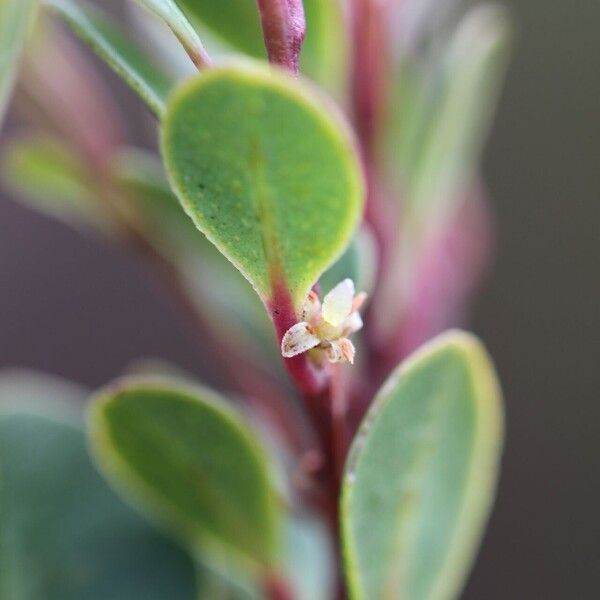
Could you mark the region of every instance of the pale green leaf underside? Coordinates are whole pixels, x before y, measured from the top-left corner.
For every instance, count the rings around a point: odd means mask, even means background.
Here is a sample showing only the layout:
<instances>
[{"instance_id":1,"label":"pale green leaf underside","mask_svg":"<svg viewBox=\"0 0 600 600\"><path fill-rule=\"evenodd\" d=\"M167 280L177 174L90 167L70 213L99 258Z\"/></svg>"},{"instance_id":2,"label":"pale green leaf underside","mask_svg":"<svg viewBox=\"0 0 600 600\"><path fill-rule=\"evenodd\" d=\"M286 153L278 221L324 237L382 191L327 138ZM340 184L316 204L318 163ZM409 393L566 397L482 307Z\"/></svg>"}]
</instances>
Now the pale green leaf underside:
<instances>
[{"instance_id":1,"label":"pale green leaf underside","mask_svg":"<svg viewBox=\"0 0 600 600\"><path fill-rule=\"evenodd\" d=\"M0 378L0 597L12 600L129 600L133 598L191 600L195 597L195 576L192 562L184 553L162 537L116 497L95 471L87 454L76 402L81 400L81 392L74 387L47 377L25 373L2 374Z\"/></svg>"},{"instance_id":2,"label":"pale green leaf underside","mask_svg":"<svg viewBox=\"0 0 600 600\"><path fill-rule=\"evenodd\" d=\"M477 549L492 501L496 482L502 435L501 395L493 368L485 351L477 339L463 332L449 332L431 341L399 367L380 391L359 432L351 450L344 479L341 505L346 574L353 600L438 600L455 598L461 589Z\"/></svg>"},{"instance_id":3,"label":"pale green leaf underside","mask_svg":"<svg viewBox=\"0 0 600 600\"><path fill-rule=\"evenodd\" d=\"M1 0L0 5L0 126L3 120L6 109L10 99L21 54L23 50L31 21L37 4L37 0Z\"/></svg>"},{"instance_id":4,"label":"pale green leaf underside","mask_svg":"<svg viewBox=\"0 0 600 600\"><path fill-rule=\"evenodd\" d=\"M196 552L200 547L210 552L224 550L259 564L268 565L274 558L278 541L279 518L267 470L265 455L252 434L213 393L197 388L176 387L156 381L126 380L100 394L92 404L89 415L89 424L92 447L100 467L107 477L130 498L181 537Z\"/></svg>"},{"instance_id":5,"label":"pale green leaf underside","mask_svg":"<svg viewBox=\"0 0 600 600\"><path fill-rule=\"evenodd\" d=\"M95 7L73 0L44 0L49 7L61 16L78 37L84 42L122 78L146 103L155 114L160 115L164 110L166 99L173 85L173 81L137 46L130 42L122 31Z\"/></svg>"},{"instance_id":6,"label":"pale green leaf underside","mask_svg":"<svg viewBox=\"0 0 600 600\"><path fill-rule=\"evenodd\" d=\"M211 70L182 86L171 99L163 122L162 149L171 183L184 207L195 223L252 284L263 299L270 299L273 285L286 284L297 306L324 270L343 252L355 229L362 206L362 177L351 138L343 121L329 113L308 87L279 72L244 63Z\"/></svg>"}]
</instances>

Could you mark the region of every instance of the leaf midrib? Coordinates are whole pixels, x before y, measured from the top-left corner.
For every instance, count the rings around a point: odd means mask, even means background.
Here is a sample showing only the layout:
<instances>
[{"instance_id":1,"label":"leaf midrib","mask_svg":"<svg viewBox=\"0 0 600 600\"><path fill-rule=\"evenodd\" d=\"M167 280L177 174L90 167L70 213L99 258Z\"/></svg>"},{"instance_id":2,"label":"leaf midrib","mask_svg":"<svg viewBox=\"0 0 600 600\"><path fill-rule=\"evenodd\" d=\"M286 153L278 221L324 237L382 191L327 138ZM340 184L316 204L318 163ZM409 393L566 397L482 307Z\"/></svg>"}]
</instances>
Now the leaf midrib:
<instances>
[{"instance_id":1,"label":"leaf midrib","mask_svg":"<svg viewBox=\"0 0 600 600\"><path fill-rule=\"evenodd\" d=\"M219 486L214 484L209 476L206 476L205 470L199 467L197 463L189 460L189 456L180 444L172 444L172 437L167 434L158 426L151 421L147 421L145 429L156 442L158 446L169 447L171 455L176 463L182 466L181 472L185 475L186 471L193 472L196 483L201 479L204 493L212 499L214 515L219 515L219 523L235 523L235 527L228 527L221 532L227 532L227 540L218 530L211 530L210 535L219 539L229 546L234 546L231 537L232 532L236 531L238 539L243 539L244 553L249 554L251 548L256 548L256 537L248 527L246 517L228 500L227 495L222 493ZM173 502L163 491L159 491L160 496L181 515L187 521L192 517L195 528L199 526L202 532L208 532L207 528L201 524L191 515ZM143 479L146 488L149 484L144 476Z\"/></svg>"},{"instance_id":2,"label":"leaf midrib","mask_svg":"<svg viewBox=\"0 0 600 600\"><path fill-rule=\"evenodd\" d=\"M266 158L261 144L259 135L255 133L251 138L249 149L248 162L254 189L255 210L260 232L263 249L268 269L271 288L275 288L275 283L283 273L283 263L280 242L277 229L277 208L271 193L266 174Z\"/></svg>"}]
</instances>

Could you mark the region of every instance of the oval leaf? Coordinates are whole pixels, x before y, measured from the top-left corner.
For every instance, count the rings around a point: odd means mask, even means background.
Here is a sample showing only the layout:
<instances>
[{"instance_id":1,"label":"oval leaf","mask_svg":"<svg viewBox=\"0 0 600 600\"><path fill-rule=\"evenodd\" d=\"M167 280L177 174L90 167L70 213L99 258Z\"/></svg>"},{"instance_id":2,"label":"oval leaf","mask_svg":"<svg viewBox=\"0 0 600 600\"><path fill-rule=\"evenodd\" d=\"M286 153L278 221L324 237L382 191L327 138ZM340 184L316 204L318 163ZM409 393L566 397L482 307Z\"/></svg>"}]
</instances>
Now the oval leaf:
<instances>
[{"instance_id":1,"label":"oval leaf","mask_svg":"<svg viewBox=\"0 0 600 600\"><path fill-rule=\"evenodd\" d=\"M0 4L0 125L2 122L5 111L10 99L17 69L32 18L37 4L36 0L3 0Z\"/></svg>"},{"instance_id":2,"label":"oval leaf","mask_svg":"<svg viewBox=\"0 0 600 600\"><path fill-rule=\"evenodd\" d=\"M94 7L81 5L74 0L45 0L46 4L62 18L80 39L91 47L93 51L113 69L146 103L155 114L160 115L164 110L165 102L173 84L171 78L162 72L143 51L128 40L124 34L109 18Z\"/></svg>"},{"instance_id":3,"label":"oval leaf","mask_svg":"<svg viewBox=\"0 0 600 600\"><path fill-rule=\"evenodd\" d=\"M362 179L351 138L343 121L330 115L307 87L281 73L250 65L214 69L183 85L170 101L163 124L162 149L171 182L182 204L197 226L246 277L266 302L271 298L273 289L288 288L297 306L322 272L341 254L351 238L359 217L362 201Z\"/></svg>"},{"instance_id":4,"label":"oval leaf","mask_svg":"<svg viewBox=\"0 0 600 600\"><path fill-rule=\"evenodd\" d=\"M474 557L492 501L496 482L502 435L501 395L493 368L485 351L477 339L463 332L450 332L431 341L399 367L380 391L355 440L346 466L341 505L346 572L352 599L357 600L401 599L426 600L454 598L459 593Z\"/></svg>"},{"instance_id":5,"label":"oval leaf","mask_svg":"<svg viewBox=\"0 0 600 600\"><path fill-rule=\"evenodd\" d=\"M194 549L233 550L239 555L265 566L272 562L278 545L279 522L276 502L269 480L264 453L251 433L214 394L206 390L178 388L152 381L132 380L120 383L100 395L92 404L89 416L89 424L92 447L103 473L129 496L182 537Z\"/></svg>"},{"instance_id":6,"label":"oval leaf","mask_svg":"<svg viewBox=\"0 0 600 600\"><path fill-rule=\"evenodd\" d=\"M47 377L22 373L11 373L0 376L0 597L8 599L44 600L129 600L133 598L191 600L196 597L195 574L191 560L178 548L160 535L115 496L94 469L88 456L77 404L83 396L75 387Z\"/></svg>"}]
</instances>

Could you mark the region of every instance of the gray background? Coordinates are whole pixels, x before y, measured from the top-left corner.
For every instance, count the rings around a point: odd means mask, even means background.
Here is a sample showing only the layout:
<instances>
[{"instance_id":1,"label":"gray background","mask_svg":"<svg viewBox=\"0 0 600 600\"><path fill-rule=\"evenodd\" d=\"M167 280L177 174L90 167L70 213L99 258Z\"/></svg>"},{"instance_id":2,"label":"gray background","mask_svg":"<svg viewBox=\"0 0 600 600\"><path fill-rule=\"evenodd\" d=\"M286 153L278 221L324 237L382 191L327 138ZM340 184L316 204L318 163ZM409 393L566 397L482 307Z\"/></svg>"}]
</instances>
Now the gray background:
<instances>
[{"instance_id":1,"label":"gray background","mask_svg":"<svg viewBox=\"0 0 600 600\"><path fill-rule=\"evenodd\" d=\"M498 251L495 265L475 308L473 327L485 340L498 365L507 398L508 436L498 502L478 561L464 597L470 599L581 599L598 597L600 561L599 404L598 344L600 340L598 248L600 205L600 5L592 0L515 0L510 3L519 27L518 44L485 162L485 170L498 220ZM139 355L166 357L202 375L208 371L206 360L145 269L125 252L96 240L84 238L65 227L22 209L0 192L0 366L23 365L59 374L94 387L107 382Z\"/></svg>"}]
</instances>

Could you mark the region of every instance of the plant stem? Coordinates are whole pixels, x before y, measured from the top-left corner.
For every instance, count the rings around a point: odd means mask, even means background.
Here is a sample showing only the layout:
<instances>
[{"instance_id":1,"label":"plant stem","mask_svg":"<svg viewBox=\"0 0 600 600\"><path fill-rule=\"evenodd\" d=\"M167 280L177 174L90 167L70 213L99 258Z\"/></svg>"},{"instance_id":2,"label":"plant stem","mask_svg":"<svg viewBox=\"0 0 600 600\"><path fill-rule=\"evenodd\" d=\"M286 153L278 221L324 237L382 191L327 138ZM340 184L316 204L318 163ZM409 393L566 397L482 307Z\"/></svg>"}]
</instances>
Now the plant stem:
<instances>
[{"instance_id":1,"label":"plant stem","mask_svg":"<svg viewBox=\"0 0 600 600\"><path fill-rule=\"evenodd\" d=\"M343 465L347 449L346 424L346 410L347 404L346 391L341 384L339 368L320 368L314 365L305 353L292 358L283 359L290 375L300 392L305 412L311 423L322 460L319 470L314 474L322 492L320 507L329 526L336 549L336 558L338 562L336 599L342 600L346 597L342 573L341 562L339 520L339 496ZM288 329L298 321L291 297L285 285L277 282L273 287L273 298L268 308L280 341Z\"/></svg>"},{"instance_id":2,"label":"plant stem","mask_svg":"<svg viewBox=\"0 0 600 600\"><path fill-rule=\"evenodd\" d=\"M303 0L257 0L265 44L270 62L282 66L295 75L299 72L299 58L306 31Z\"/></svg>"}]
</instances>

